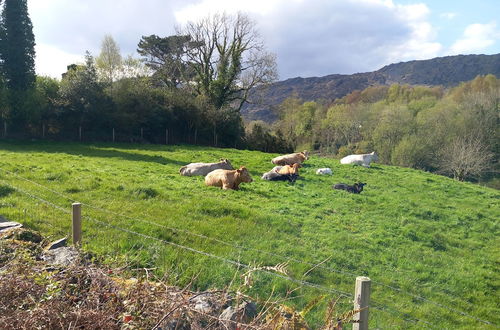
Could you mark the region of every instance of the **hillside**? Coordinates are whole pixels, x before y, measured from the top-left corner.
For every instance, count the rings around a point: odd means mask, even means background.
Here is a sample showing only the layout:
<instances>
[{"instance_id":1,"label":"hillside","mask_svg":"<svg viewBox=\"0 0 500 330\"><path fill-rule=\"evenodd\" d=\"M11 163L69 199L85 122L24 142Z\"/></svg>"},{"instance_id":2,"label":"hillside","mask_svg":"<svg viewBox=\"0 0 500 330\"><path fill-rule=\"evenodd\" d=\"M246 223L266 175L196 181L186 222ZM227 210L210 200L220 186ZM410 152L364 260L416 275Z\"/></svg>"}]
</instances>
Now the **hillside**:
<instances>
[{"instance_id":1,"label":"hillside","mask_svg":"<svg viewBox=\"0 0 500 330\"><path fill-rule=\"evenodd\" d=\"M241 265L252 267L272 266L288 261L287 272L292 281L269 272L256 272L249 294L264 299L282 297L299 311L323 294L326 298L306 317L311 326L321 324L329 300L342 296L338 306L343 311L352 306L352 294L355 277L363 274L373 279L370 327L416 329L427 326L452 329L489 328L500 323L498 262L500 255L498 191L415 170L376 164L371 168L341 166L336 159L312 157L301 170L301 178L295 183L262 181L260 175L271 168L272 154L242 150L170 145L94 144L25 142L0 142L0 215L58 239L70 231L70 208L73 201L83 202L83 248L97 258L113 263L122 263L131 269L145 269L159 276L168 273L170 282L195 289L218 288L242 283L246 270ZM202 177L183 177L178 174L180 166L195 161L212 161L228 157L234 166L247 165L255 182L241 185L241 191L225 191L204 185ZM340 182L351 183L356 181L367 182L365 189L359 196L331 189L332 184ZM331 166L334 176L316 176L315 168Z\"/></svg>"},{"instance_id":2,"label":"hillside","mask_svg":"<svg viewBox=\"0 0 500 330\"><path fill-rule=\"evenodd\" d=\"M288 97L294 95L306 101L317 100L324 100L328 102L346 95L355 90L361 90L374 85L389 85L395 83L415 85L442 85L448 87L456 85L462 82L472 80L478 75L493 74L500 78L500 54L494 55L464 55L441 57L428 60L411 61L388 65L374 72L360 73L349 75L332 74L323 77L293 78L277 82L273 84L264 90L256 92L253 97L254 104L246 105L242 112L244 118L251 120L262 120L271 122L277 119L276 114L271 111L272 107L278 105Z\"/></svg>"}]
</instances>

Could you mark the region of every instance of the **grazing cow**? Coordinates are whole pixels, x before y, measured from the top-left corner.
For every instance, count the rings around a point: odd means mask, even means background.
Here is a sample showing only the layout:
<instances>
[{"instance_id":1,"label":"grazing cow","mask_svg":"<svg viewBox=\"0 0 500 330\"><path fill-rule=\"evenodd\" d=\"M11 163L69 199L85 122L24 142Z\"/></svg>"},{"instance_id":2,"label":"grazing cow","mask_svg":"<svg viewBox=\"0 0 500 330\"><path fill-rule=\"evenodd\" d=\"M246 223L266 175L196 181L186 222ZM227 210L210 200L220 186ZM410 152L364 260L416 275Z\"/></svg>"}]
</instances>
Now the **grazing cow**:
<instances>
[{"instance_id":1,"label":"grazing cow","mask_svg":"<svg viewBox=\"0 0 500 330\"><path fill-rule=\"evenodd\" d=\"M195 176L199 175L201 176L205 176L209 173L217 169L233 170L233 167L228 159L220 159L219 163L191 163L187 165L180 168L179 173L184 176Z\"/></svg>"},{"instance_id":2,"label":"grazing cow","mask_svg":"<svg viewBox=\"0 0 500 330\"><path fill-rule=\"evenodd\" d=\"M285 165L281 167L278 171L279 174L290 175L294 175L298 176L299 174L298 169L302 167L300 163L295 163L291 166L289 165Z\"/></svg>"},{"instance_id":3,"label":"grazing cow","mask_svg":"<svg viewBox=\"0 0 500 330\"><path fill-rule=\"evenodd\" d=\"M279 156L272 159L272 163L278 165L294 165L292 164L297 163L302 164L305 160L309 159L309 152L306 150L302 152L285 155Z\"/></svg>"},{"instance_id":4,"label":"grazing cow","mask_svg":"<svg viewBox=\"0 0 500 330\"><path fill-rule=\"evenodd\" d=\"M363 183L359 182L360 183L353 183L355 184L351 186L343 183L336 184L331 188L341 190L345 190L351 193L359 194L362 190L363 192L363 188L366 184L367 183Z\"/></svg>"},{"instance_id":5,"label":"grazing cow","mask_svg":"<svg viewBox=\"0 0 500 330\"><path fill-rule=\"evenodd\" d=\"M205 177L205 184L208 186L212 186L221 187L221 189L230 189L239 190L239 184L243 182L249 183L253 181L246 167L241 166L239 170L230 170L218 169L211 172Z\"/></svg>"},{"instance_id":6,"label":"grazing cow","mask_svg":"<svg viewBox=\"0 0 500 330\"><path fill-rule=\"evenodd\" d=\"M319 168L318 170L317 168L316 174L321 175L330 175L332 174L332 170L329 168Z\"/></svg>"},{"instance_id":7,"label":"grazing cow","mask_svg":"<svg viewBox=\"0 0 500 330\"><path fill-rule=\"evenodd\" d=\"M341 159L340 162L342 164L349 164L360 165L366 167L370 167L370 164L373 160L373 162L377 162L378 161L378 157L376 153L372 152L373 153L367 154L350 155Z\"/></svg>"}]
</instances>

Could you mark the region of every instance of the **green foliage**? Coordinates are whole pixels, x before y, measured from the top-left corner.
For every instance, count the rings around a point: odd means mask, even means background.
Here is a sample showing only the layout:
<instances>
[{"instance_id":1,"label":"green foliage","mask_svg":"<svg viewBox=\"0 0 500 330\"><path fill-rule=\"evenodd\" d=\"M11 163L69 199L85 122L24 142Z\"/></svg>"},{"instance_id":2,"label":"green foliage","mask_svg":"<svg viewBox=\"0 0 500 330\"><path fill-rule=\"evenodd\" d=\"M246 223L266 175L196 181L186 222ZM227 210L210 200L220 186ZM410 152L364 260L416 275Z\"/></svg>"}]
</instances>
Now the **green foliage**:
<instances>
[{"instance_id":1,"label":"green foliage","mask_svg":"<svg viewBox=\"0 0 500 330\"><path fill-rule=\"evenodd\" d=\"M405 85L377 86L354 92L334 102L330 107L316 107L315 116L307 116L310 103L304 103L298 98L289 98L280 105L280 119L276 125L284 134L285 139L295 147L299 144L310 145L320 152L334 154L340 157L353 153L366 153L375 150L384 163L436 171L462 179L481 179L481 177L494 177L495 159L499 158L500 142L500 80L492 75L478 77L446 92L442 87L430 87ZM459 161L452 158L442 162L442 155L448 155L453 148L462 152ZM452 160L456 168L475 167L460 175L447 167ZM461 143L462 147L458 147L456 140L464 141L472 137L475 141L475 147L471 147L471 143ZM483 159L474 163L473 159Z\"/></svg>"},{"instance_id":2,"label":"green foliage","mask_svg":"<svg viewBox=\"0 0 500 330\"><path fill-rule=\"evenodd\" d=\"M107 84L111 86L113 82L118 78L122 70L122 59L119 47L110 34L105 36L101 44L101 51L99 55L96 59L96 65L97 71L102 81L106 82Z\"/></svg>"},{"instance_id":3,"label":"green foliage","mask_svg":"<svg viewBox=\"0 0 500 330\"><path fill-rule=\"evenodd\" d=\"M28 13L27 0L5 0L3 6L1 31L2 31L1 55L3 62L2 68L5 75L6 82L9 89L15 91L25 91L33 87L35 80L35 49L34 51L35 42L32 24Z\"/></svg>"}]
</instances>

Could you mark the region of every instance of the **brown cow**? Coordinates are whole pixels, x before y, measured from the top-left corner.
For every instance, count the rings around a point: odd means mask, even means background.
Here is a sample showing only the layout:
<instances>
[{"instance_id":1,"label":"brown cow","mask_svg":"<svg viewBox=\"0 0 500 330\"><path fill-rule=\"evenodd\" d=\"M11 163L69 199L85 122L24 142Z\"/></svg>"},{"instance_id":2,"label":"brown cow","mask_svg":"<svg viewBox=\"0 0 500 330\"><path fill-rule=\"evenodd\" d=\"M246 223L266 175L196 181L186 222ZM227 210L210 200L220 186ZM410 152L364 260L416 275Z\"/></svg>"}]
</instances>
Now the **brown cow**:
<instances>
[{"instance_id":1,"label":"brown cow","mask_svg":"<svg viewBox=\"0 0 500 330\"><path fill-rule=\"evenodd\" d=\"M306 150L302 152L285 155L279 156L272 159L272 163L278 165L294 165L292 164L297 163L302 164L305 160L309 159L309 152Z\"/></svg>"},{"instance_id":2,"label":"brown cow","mask_svg":"<svg viewBox=\"0 0 500 330\"><path fill-rule=\"evenodd\" d=\"M278 173L284 175L299 175L298 169L302 167L301 164L297 163L295 163L291 166L289 165L285 165L281 167L282 168L278 170Z\"/></svg>"},{"instance_id":3,"label":"brown cow","mask_svg":"<svg viewBox=\"0 0 500 330\"><path fill-rule=\"evenodd\" d=\"M249 183L253 181L246 167L241 166L239 170L225 170L221 169L215 170L209 173L205 178L205 184L208 186L213 186L220 187L223 189L230 189L239 190L239 184L243 182Z\"/></svg>"}]
</instances>

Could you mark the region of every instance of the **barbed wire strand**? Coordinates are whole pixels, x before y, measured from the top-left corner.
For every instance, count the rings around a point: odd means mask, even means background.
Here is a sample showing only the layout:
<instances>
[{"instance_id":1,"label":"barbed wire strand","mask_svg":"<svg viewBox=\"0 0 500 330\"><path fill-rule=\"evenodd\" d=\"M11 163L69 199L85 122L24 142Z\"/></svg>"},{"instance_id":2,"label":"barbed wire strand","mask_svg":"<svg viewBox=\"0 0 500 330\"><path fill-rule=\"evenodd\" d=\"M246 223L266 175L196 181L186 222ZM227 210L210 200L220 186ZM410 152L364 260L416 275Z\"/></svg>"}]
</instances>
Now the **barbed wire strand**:
<instances>
[{"instance_id":1,"label":"barbed wire strand","mask_svg":"<svg viewBox=\"0 0 500 330\"><path fill-rule=\"evenodd\" d=\"M269 274L273 276L278 277L303 286L308 286L327 292L340 295L349 298L353 297L353 295L342 291L322 286L317 284L302 280L295 279L285 275L279 274L263 269L258 269L246 264L209 253L179 244L148 235L107 223L85 215L84 218L108 227L134 235L153 240L179 248L198 254L225 262L239 268L252 269Z\"/></svg>"},{"instance_id":2,"label":"barbed wire strand","mask_svg":"<svg viewBox=\"0 0 500 330\"><path fill-rule=\"evenodd\" d=\"M125 215L109 210L98 207L82 202L81 204L90 208L103 212L111 214L132 220L141 222L177 232L183 232L198 237L214 241L227 246L242 250L248 250L263 253L272 256L299 263L305 264L333 272L356 277L359 275L353 273L342 271L325 266L319 265L309 262L290 257L288 257L259 249L251 248L233 244L211 237L202 234L194 233L184 229L175 228L163 225L150 221ZM372 283L391 289L410 296L416 299L424 301L439 307L486 324L493 325L493 323L476 317L462 311L436 302L424 297L419 296L388 284L371 279ZM36 185L72 202L77 202L77 201L57 191L47 187L34 181L30 180L10 171L4 169L0 167L0 169L19 178ZM445 294L450 297L457 299L460 298Z\"/></svg>"},{"instance_id":3,"label":"barbed wire strand","mask_svg":"<svg viewBox=\"0 0 500 330\"><path fill-rule=\"evenodd\" d=\"M420 324L418 323L425 324L425 329L433 329L434 327L430 322L415 318L408 318L404 317L404 313L385 305L375 304L374 301L370 301L370 304L369 309L371 309L381 311L392 315L397 317L397 318L409 323Z\"/></svg>"}]
</instances>

